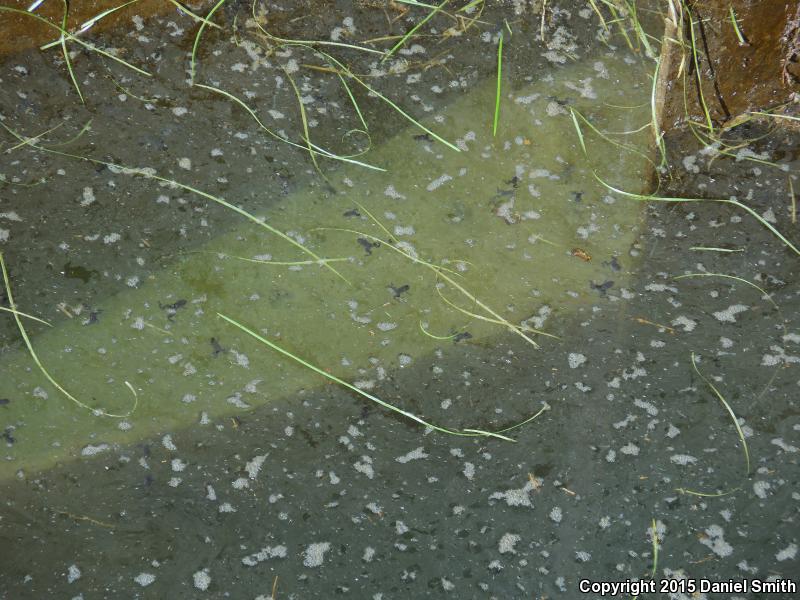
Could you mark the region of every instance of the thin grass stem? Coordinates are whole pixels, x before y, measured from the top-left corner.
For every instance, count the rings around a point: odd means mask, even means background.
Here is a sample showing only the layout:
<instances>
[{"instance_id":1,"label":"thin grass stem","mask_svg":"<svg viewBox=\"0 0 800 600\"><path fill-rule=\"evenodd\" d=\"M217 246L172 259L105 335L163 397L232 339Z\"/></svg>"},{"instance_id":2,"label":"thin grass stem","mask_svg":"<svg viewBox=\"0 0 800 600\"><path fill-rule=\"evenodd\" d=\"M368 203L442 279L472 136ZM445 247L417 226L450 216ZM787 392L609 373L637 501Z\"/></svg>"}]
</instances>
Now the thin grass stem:
<instances>
[{"instance_id":1,"label":"thin grass stem","mask_svg":"<svg viewBox=\"0 0 800 600\"><path fill-rule=\"evenodd\" d=\"M124 382L133 395L134 401L132 408L125 414L114 414L91 406L78 399L65 389L47 370L42 363L34 349L27 332L20 318L23 313L19 312L15 303L8 273L2 251L0 253L0 268L9 305L20 333L31 357L38 369L51 384L60 392L79 407L91 411L93 415L115 418L125 418L131 416L138 406L138 394L129 382Z\"/></svg>"}]
</instances>

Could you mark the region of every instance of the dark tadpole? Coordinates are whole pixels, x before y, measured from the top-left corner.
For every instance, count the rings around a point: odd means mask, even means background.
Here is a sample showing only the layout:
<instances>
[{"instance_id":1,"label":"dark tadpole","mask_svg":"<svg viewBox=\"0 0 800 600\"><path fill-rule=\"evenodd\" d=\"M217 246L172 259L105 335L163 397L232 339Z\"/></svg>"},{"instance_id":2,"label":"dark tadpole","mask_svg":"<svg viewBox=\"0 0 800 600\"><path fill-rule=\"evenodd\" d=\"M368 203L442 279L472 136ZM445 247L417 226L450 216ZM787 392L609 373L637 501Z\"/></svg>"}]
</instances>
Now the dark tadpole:
<instances>
[{"instance_id":1,"label":"dark tadpole","mask_svg":"<svg viewBox=\"0 0 800 600\"><path fill-rule=\"evenodd\" d=\"M597 284L593 281L590 282L590 289L597 290L601 295L605 295L608 290L614 285L614 281L608 280L600 284Z\"/></svg>"},{"instance_id":2,"label":"dark tadpole","mask_svg":"<svg viewBox=\"0 0 800 600\"><path fill-rule=\"evenodd\" d=\"M406 284L396 288L393 284L390 284L388 288L392 295L396 299L400 299L403 293L409 291L411 285Z\"/></svg>"},{"instance_id":3,"label":"dark tadpole","mask_svg":"<svg viewBox=\"0 0 800 600\"><path fill-rule=\"evenodd\" d=\"M222 354L223 354L227 351L219 342L217 338L213 337L209 339L212 347L212 354L215 358Z\"/></svg>"},{"instance_id":4,"label":"dark tadpole","mask_svg":"<svg viewBox=\"0 0 800 600\"><path fill-rule=\"evenodd\" d=\"M367 255L372 255L372 249L380 247L380 242L371 242L365 238L359 237L357 241L365 250Z\"/></svg>"}]
</instances>

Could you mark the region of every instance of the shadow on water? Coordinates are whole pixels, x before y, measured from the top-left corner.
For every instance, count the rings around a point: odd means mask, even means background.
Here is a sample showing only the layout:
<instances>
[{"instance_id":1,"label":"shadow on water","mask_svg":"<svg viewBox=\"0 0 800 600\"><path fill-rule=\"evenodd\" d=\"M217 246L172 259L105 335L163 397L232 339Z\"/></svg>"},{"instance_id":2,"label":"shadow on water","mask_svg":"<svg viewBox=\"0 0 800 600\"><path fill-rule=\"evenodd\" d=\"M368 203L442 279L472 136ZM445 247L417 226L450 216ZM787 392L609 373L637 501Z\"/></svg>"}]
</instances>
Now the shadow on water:
<instances>
[{"instance_id":1,"label":"shadow on water","mask_svg":"<svg viewBox=\"0 0 800 600\"><path fill-rule=\"evenodd\" d=\"M96 418L50 388L19 342L12 319L4 324L0 387L3 442L0 596L9 598L224 597L260 598L577 597L579 580L674 579L785 579L797 572L796 510L798 406L796 257L754 219L721 204L640 204L611 193L594 179L593 170L627 191L646 192L647 162L586 132L584 157L570 113L572 108L606 131L635 131L650 119L651 68L621 46L601 44L593 11L582 4L547 2L545 13L511 9L490 19L508 23L500 127L492 138L497 28L484 24L452 46L450 38L423 37L387 64L354 56L353 63L432 131L461 148L457 153L358 91L373 147L359 159L388 169L386 173L326 163L322 180L305 153L265 137L250 116L223 98L184 87L191 27L156 18L117 44L132 45L160 71L148 84L95 63L83 64L90 106L45 98L48 80L70 88L60 68L38 52L9 57L4 66L3 106L14 115L4 123L31 135L64 121L74 136L91 112L92 126L68 151L141 167L226 198L328 259L349 283L314 265L256 264L235 259L304 261L299 249L185 190L26 147L3 165L0 236L19 309L53 320L52 331L30 324L33 344L58 381L92 406L117 410L129 401L123 380L138 389L138 409L127 419ZM303 132L288 75L297 82L314 142L340 148L358 122L341 85L299 49L257 50L255 31L241 12L237 46L223 36L210 36L202 56L208 80L243 97L295 141ZM660 191L667 196L738 197L795 240L788 184L797 166L797 138L774 131L736 159L714 155L677 136L669 140L670 168ZM230 315L310 362L407 411L452 428L503 429L548 406L536 420L510 434L516 440L449 436L422 428L272 352L213 316L219 311ZM404 8L332 11L309 26L317 38L377 37ZM554 337L530 334L538 349L508 326L540 329ZM646 149L650 134L646 127L624 139ZM752 468L747 471L737 426L747 443ZM409 255L446 269L441 276ZM780 161L776 168L747 159Z\"/></svg>"}]
</instances>

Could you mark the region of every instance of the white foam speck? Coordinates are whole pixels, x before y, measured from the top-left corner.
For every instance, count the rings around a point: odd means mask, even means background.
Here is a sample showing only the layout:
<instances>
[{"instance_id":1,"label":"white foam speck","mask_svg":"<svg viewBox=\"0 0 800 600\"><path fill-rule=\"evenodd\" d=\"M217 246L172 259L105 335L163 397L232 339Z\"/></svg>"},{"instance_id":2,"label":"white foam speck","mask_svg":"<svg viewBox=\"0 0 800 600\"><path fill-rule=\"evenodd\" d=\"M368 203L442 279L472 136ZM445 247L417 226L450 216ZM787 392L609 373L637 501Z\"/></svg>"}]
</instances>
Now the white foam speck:
<instances>
[{"instance_id":1,"label":"white foam speck","mask_svg":"<svg viewBox=\"0 0 800 600\"><path fill-rule=\"evenodd\" d=\"M206 591L211 583L211 578L208 573L208 569L203 569L205 570L198 571L193 574L193 581L195 588L201 591Z\"/></svg>"},{"instance_id":2,"label":"white foam speck","mask_svg":"<svg viewBox=\"0 0 800 600\"><path fill-rule=\"evenodd\" d=\"M324 555L330 548L330 543L326 542L319 543L314 543L309 545L304 552L304 559L303 564L307 567L312 568L321 566L324 560Z\"/></svg>"}]
</instances>

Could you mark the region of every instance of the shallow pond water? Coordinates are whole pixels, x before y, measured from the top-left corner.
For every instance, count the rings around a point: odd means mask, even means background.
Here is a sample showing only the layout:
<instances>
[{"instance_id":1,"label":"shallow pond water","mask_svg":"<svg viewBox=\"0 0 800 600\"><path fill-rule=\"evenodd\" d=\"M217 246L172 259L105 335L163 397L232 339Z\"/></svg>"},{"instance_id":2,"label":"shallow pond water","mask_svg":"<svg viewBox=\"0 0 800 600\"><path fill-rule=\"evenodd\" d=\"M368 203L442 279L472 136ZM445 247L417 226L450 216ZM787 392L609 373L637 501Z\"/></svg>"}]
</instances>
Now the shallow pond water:
<instances>
[{"instance_id":1,"label":"shallow pond water","mask_svg":"<svg viewBox=\"0 0 800 600\"><path fill-rule=\"evenodd\" d=\"M93 39L153 74L149 78L85 52L73 58L86 104L82 106L58 56L33 51L5 58L1 94L5 126L0 241L16 306L53 324L23 321L33 349L60 392L33 360L11 315L3 313L0 393L2 536L9 553L0 572L0 593L9 598L224 597L242 598L579 597L579 580L675 579L674 598L692 597L687 580L768 580L784 592L797 570L798 388L796 254L762 223L727 202L646 203L625 196L653 191L651 108L653 62L606 35L594 13L582 3L547 3L545 10L518 2L462 17L443 15L389 60L335 46L326 47L371 89L349 77L349 92L324 58L305 47L276 45L259 26L279 36L349 43L405 31L425 12L340 3L311 21L306 4L229 8L217 18L226 28L204 33L194 81L223 91L188 86L195 27L187 15L132 19L129 34L99 34ZM663 196L739 199L797 244L789 185L797 168L797 138L784 132L748 130L733 158L675 135L667 145L669 164L657 177ZM493 136L498 42L502 31L504 52L498 128ZM369 166L310 156L303 138ZM624 132L625 149L593 133L587 123L605 132ZM460 434L455 436L418 424L410 415ZM381 407L358 390L396 407Z\"/></svg>"}]
</instances>

